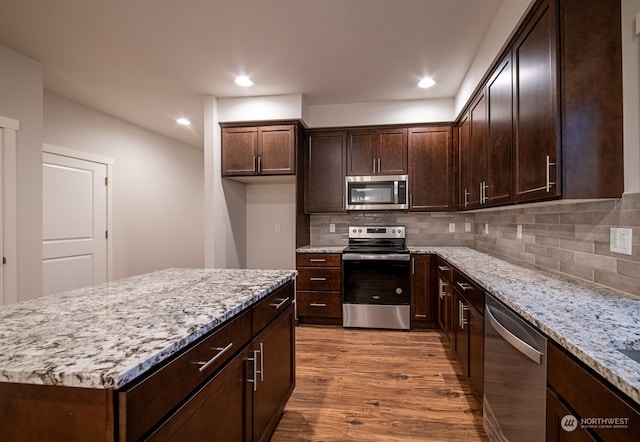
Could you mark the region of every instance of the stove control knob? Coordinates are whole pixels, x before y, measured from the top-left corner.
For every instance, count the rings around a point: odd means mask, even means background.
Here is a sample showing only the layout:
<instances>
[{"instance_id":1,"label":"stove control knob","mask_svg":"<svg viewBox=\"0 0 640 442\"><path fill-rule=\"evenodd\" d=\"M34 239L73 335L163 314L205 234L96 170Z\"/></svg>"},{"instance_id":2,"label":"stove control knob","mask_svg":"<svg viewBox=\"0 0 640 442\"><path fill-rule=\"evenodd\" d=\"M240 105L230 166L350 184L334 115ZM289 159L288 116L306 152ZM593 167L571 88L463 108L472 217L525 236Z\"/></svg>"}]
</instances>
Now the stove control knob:
<instances>
[{"instance_id":1,"label":"stove control knob","mask_svg":"<svg viewBox=\"0 0 640 442\"><path fill-rule=\"evenodd\" d=\"M356 233L356 229L352 229L352 233Z\"/></svg>"},{"instance_id":2,"label":"stove control knob","mask_svg":"<svg viewBox=\"0 0 640 442\"><path fill-rule=\"evenodd\" d=\"M400 234L402 233L402 229L400 227L398 230L397 228L397 233Z\"/></svg>"},{"instance_id":3,"label":"stove control knob","mask_svg":"<svg viewBox=\"0 0 640 442\"><path fill-rule=\"evenodd\" d=\"M362 229L358 229L358 233L362 233Z\"/></svg>"},{"instance_id":4,"label":"stove control knob","mask_svg":"<svg viewBox=\"0 0 640 442\"><path fill-rule=\"evenodd\" d=\"M395 234L396 230L394 229L392 229L392 234Z\"/></svg>"}]
</instances>

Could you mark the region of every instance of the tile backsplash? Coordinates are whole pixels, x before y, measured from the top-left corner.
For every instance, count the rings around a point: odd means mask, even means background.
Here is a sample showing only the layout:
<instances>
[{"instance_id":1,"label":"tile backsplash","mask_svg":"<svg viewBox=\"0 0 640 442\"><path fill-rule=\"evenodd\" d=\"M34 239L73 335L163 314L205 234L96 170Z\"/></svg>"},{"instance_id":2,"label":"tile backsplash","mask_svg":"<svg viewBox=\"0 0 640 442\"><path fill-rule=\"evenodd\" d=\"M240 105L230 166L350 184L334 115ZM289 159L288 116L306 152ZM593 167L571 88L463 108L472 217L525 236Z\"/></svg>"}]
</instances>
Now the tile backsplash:
<instances>
[{"instance_id":1,"label":"tile backsplash","mask_svg":"<svg viewBox=\"0 0 640 442\"><path fill-rule=\"evenodd\" d=\"M405 225L407 229L407 244L418 246L466 246L503 258L522 261L630 293L640 297L640 193L625 194L621 199L582 201L561 201L483 210L475 212L443 213L378 212L355 214L332 214L311 216L311 245L347 245L347 229L349 225ZM612 227L632 228L632 256L610 252L610 231ZM330 224L335 224L335 233L330 233ZM455 227L455 232L449 232L452 223Z\"/></svg>"}]
</instances>

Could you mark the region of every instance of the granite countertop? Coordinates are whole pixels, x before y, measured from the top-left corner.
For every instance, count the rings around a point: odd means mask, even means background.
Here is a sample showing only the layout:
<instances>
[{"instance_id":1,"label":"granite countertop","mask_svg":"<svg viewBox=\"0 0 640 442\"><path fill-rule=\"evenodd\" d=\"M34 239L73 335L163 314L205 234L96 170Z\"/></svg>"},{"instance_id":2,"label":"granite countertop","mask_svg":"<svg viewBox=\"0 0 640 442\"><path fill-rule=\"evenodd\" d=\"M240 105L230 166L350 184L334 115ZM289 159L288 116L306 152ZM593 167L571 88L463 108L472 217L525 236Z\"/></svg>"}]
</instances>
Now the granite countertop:
<instances>
[{"instance_id":1,"label":"granite countertop","mask_svg":"<svg viewBox=\"0 0 640 442\"><path fill-rule=\"evenodd\" d=\"M443 258L463 272L476 283L511 308L561 346L605 378L640 405L640 364L615 349L620 348L640 350L640 299L615 290L523 264L516 264L464 247L429 247L408 245L409 252L419 254L434 254ZM304 253L340 253L344 247L307 246L296 251Z\"/></svg>"},{"instance_id":2,"label":"granite countertop","mask_svg":"<svg viewBox=\"0 0 640 442\"><path fill-rule=\"evenodd\" d=\"M102 285L76 290L0 307L0 382L54 385L107 389L117 389L129 382L266 296L277 288L294 279L297 272L293 270L169 269L110 282Z\"/></svg>"}]
</instances>

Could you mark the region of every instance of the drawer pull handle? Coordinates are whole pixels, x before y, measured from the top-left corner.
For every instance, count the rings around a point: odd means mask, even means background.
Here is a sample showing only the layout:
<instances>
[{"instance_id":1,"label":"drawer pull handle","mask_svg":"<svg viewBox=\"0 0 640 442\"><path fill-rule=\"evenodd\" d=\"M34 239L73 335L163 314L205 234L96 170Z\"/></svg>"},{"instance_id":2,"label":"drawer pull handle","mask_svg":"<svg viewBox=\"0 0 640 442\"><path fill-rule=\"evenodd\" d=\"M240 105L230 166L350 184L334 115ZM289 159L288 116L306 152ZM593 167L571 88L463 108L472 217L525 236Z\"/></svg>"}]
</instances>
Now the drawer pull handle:
<instances>
[{"instance_id":1,"label":"drawer pull handle","mask_svg":"<svg viewBox=\"0 0 640 442\"><path fill-rule=\"evenodd\" d=\"M438 269L443 272L449 271L449 268L445 266L438 266Z\"/></svg>"},{"instance_id":2,"label":"drawer pull handle","mask_svg":"<svg viewBox=\"0 0 640 442\"><path fill-rule=\"evenodd\" d=\"M427 316L428 315L420 314L415 314L414 316L417 318L426 318Z\"/></svg>"},{"instance_id":3,"label":"drawer pull handle","mask_svg":"<svg viewBox=\"0 0 640 442\"><path fill-rule=\"evenodd\" d=\"M310 262L326 262L326 259L309 259Z\"/></svg>"},{"instance_id":4,"label":"drawer pull handle","mask_svg":"<svg viewBox=\"0 0 640 442\"><path fill-rule=\"evenodd\" d=\"M216 348L214 349L220 352L217 354L209 360L205 362L197 362L198 365L202 365L199 369L200 373L201 372L205 370L218 359L233 346L233 341L226 346L227 347L221 348Z\"/></svg>"},{"instance_id":5,"label":"drawer pull handle","mask_svg":"<svg viewBox=\"0 0 640 442\"><path fill-rule=\"evenodd\" d=\"M325 303L311 303L310 306L313 307L325 307L328 305Z\"/></svg>"},{"instance_id":6,"label":"drawer pull handle","mask_svg":"<svg viewBox=\"0 0 640 442\"><path fill-rule=\"evenodd\" d=\"M473 287L466 283L458 282L457 285L465 291L469 290L473 290Z\"/></svg>"},{"instance_id":7,"label":"drawer pull handle","mask_svg":"<svg viewBox=\"0 0 640 442\"><path fill-rule=\"evenodd\" d=\"M276 300L280 302L277 304L270 304L270 305L275 307L276 310L289 301L290 297L288 297L284 299L279 298Z\"/></svg>"},{"instance_id":8,"label":"drawer pull handle","mask_svg":"<svg viewBox=\"0 0 640 442\"><path fill-rule=\"evenodd\" d=\"M249 379L246 381L253 384L253 391L256 392L257 390L257 375L259 372L257 368L257 353L259 353L259 350L254 350L252 352L253 354L253 358L248 358L249 361L252 361L253 365L253 379Z\"/></svg>"},{"instance_id":9,"label":"drawer pull handle","mask_svg":"<svg viewBox=\"0 0 640 442\"><path fill-rule=\"evenodd\" d=\"M327 278L325 277L309 277L310 281L326 281Z\"/></svg>"}]
</instances>

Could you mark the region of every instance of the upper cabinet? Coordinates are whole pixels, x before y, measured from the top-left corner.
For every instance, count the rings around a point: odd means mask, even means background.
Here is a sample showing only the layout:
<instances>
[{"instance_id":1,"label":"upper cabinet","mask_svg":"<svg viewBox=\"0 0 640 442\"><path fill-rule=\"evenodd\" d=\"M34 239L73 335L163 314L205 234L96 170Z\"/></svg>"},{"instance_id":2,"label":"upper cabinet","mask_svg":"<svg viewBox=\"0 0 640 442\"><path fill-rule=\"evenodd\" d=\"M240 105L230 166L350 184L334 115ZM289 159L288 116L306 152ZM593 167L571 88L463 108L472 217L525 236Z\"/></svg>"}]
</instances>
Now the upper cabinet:
<instances>
[{"instance_id":1,"label":"upper cabinet","mask_svg":"<svg viewBox=\"0 0 640 442\"><path fill-rule=\"evenodd\" d=\"M266 175L293 175L296 171L296 150L298 134L298 127L294 124L287 125L232 127L222 127L222 176L228 177Z\"/></svg>"},{"instance_id":2,"label":"upper cabinet","mask_svg":"<svg viewBox=\"0 0 640 442\"><path fill-rule=\"evenodd\" d=\"M345 212L345 206L345 156L347 132L339 131L309 131L305 153L305 213Z\"/></svg>"},{"instance_id":3,"label":"upper cabinet","mask_svg":"<svg viewBox=\"0 0 640 442\"><path fill-rule=\"evenodd\" d=\"M347 132L347 156L346 161L347 175L394 175L407 174L408 169L407 152L407 128L389 128L387 129L373 129L351 130Z\"/></svg>"},{"instance_id":4,"label":"upper cabinet","mask_svg":"<svg viewBox=\"0 0 640 442\"><path fill-rule=\"evenodd\" d=\"M454 210L453 150L452 145L453 129L450 125L446 127L431 127L409 128L408 133L409 165L410 211L449 211Z\"/></svg>"},{"instance_id":5,"label":"upper cabinet","mask_svg":"<svg viewBox=\"0 0 640 442\"><path fill-rule=\"evenodd\" d=\"M462 210L559 198L613 198L621 196L624 188L622 124L621 1L539 0L532 6L511 40L458 121L459 146L458 208Z\"/></svg>"},{"instance_id":6,"label":"upper cabinet","mask_svg":"<svg viewBox=\"0 0 640 442\"><path fill-rule=\"evenodd\" d=\"M529 201L561 196L560 175L561 167L560 162L560 116L558 95L557 6L554 0L541 2L517 37L513 45L514 73L514 109L515 133L514 156L514 201Z\"/></svg>"}]
</instances>

